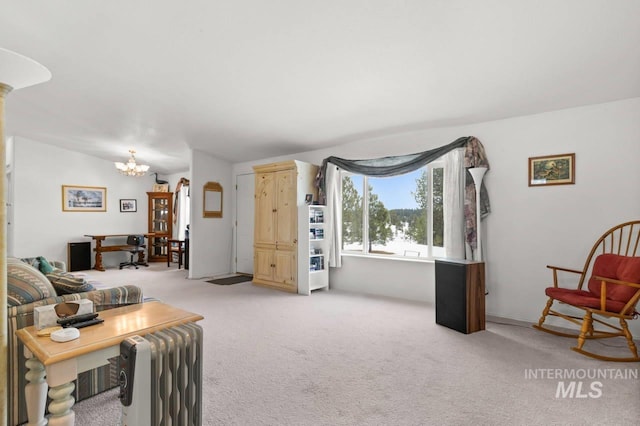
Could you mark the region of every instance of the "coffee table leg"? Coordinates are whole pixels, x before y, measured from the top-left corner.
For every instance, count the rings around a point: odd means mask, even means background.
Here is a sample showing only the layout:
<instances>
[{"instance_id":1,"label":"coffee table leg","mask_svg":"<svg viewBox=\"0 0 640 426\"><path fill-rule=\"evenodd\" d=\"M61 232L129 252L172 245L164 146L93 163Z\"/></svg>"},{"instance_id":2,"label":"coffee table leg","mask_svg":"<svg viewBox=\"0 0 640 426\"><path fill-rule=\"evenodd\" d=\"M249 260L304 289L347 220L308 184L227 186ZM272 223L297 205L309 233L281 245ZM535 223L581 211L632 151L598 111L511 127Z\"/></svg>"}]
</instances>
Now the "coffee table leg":
<instances>
[{"instance_id":1,"label":"coffee table leg","mask_svg":"<svg viewBox=\"0 0 640 426\"><path fill-rule=\"evenodd\" d=\"M48 426L73 426L75 423L75 414L72 408L76 399L71 395L75 387L74 383L70 382L54 387L49 390L49 395L52 399L49 405L50 416Z\"/></svg>"},{"instance_id":2,"label":"coffee table leg","mask_svg":"<svg viewBox=\"0 0 640 426\"><path fill-rule=\"evenodd\" d=\"M44 366L40 361L25 350L25 355L27 356L26 367L29 369L25 376L28 382L25 388L25 395L28 421L27 425L32 426L42 426L48 424L44 417L47 391L47 384L44 379L45 375L45 370Z\"/></svg>"}]
</instances>

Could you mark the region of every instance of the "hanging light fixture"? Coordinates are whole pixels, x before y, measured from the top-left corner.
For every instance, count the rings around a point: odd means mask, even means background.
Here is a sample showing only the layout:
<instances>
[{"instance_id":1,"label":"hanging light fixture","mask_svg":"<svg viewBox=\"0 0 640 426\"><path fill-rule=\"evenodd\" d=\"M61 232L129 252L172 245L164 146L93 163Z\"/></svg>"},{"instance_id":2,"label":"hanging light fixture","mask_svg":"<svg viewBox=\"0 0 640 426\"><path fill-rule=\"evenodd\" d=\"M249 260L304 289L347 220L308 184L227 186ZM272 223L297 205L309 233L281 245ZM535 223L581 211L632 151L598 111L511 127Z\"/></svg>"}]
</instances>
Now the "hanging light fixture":
<instances>
[{"instance_id":1,"label":"hanging light fixture","mask_svg":"<svg viewBox=\"0 0 640 426\"><path fill-rule=\"evenodd\" d=\"M133 176L137 177L142 176L150 169L148 165L137 164L135 158L135 150L129 150L131 155L127 163L117 162L113 163L120 173L129 176Z\"/></svg>"}]
</instances>

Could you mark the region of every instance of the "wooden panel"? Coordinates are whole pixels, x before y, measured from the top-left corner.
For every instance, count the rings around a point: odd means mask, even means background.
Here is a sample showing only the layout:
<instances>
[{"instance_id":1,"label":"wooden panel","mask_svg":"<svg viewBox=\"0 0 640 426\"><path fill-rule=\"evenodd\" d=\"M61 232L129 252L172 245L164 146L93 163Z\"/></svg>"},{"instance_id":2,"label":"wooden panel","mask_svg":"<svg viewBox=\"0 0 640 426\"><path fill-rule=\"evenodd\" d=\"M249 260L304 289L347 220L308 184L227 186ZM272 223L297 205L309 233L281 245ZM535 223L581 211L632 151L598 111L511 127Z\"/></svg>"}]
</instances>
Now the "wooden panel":
<instances>
[{"instance_id":1,"label":"wooden panel","mask_svg":"<svg viewBox=\"0 0 640 426\"><path fill-rule=\"evenodd\" d=\"M296 192L296 171L292 169L278 172L276 174L277 200L276 211L276 243L278 249L287 249L294 250L297 239L297 215Z\"/></svg>"},{"instance_id":2,"label":"wooden panel","mask_svg":"<svg viewBox=\"0 0 640 426\"><path fill-rule=\"evenodd\" d=\"M279 171L287 169L295 169L297 161L293 160L288 160L280 162L261 165L253 166L254 171L257 173L270 173Z\"/></svg>"},{"instance_id":3,"label":"wooden panel","mask_svg":"<svg viewBox=\"0 0 640 426\"><path fill-rule=\"evenodd\" d=\"M467 275L466 279L467 285L467 329L469 333L486 329L485 328L486 317L485 312L485 264L480 262L467 265Z\"/></svg>"},{"instance_id":4,"label":"wooden panel","mask_svg":"<svg viewBox=\"0 0 640 426\"><path fill-rule=\"evenodd\" d=\"M254 248L254 278L258 280L270 281L273 280L273 266L274 262L273 257L274 250L272 249Z\"/></svg>"},{"instance_id":5,"label":"wooden panel","mask_svg":"<svg viewBox=\"0 0 640 426\"><path fill-rule=\"evenodd\" d=\"M262 173L256 174L255 189L255 209L254 244L259 245L275 245L275 218L276 200L275 177L273 173Z\"/></svg>"},{"instance_id":6,"label":"wooden panel","mask_svg":"<svg viewBox=\"0 0 640 426\"><path fill-rule=\"evenodd\" d=\"M297 290L296 281L296 268L297 270L296 252L292 251L276 250L274 256L275 262L274 280L278 283L285 284L288 286L292 286L293 289Z\"/></svg>"}]
</instances>

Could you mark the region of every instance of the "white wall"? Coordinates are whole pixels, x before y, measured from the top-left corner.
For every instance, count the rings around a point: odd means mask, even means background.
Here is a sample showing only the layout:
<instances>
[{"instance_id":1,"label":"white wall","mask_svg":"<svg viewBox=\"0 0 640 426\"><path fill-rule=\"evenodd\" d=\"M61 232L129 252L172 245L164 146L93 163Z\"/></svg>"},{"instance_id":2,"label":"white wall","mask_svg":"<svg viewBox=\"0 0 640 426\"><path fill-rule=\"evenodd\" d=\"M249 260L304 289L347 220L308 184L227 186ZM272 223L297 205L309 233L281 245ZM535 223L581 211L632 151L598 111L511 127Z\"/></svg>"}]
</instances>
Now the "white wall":
<instances>
[{"instance_id":1,"label":"white wall","mask_svg":"<svg viewBox=\"0 0 640 426\"><path fill-rule=\"evenodd\" d=\"M640 219L640 199L637 188L640 181L640 169L635 164L640 152L640 98L625 101L584 107L490 123L472 129L487 148L492 169L487 175L487 184L491 191L493 213L488 218L486 225L488 283L490 294L486 301L489 314L531 321L538 319L542 306L546 299L542 291L551 281L551 273L545 266L550 264L580 269L592 245L601 234L611 227L624 221ZM527 187L527 157L572 152L576 153L576 184L551 187Z\"/></svg>"},{"instance_id":2,"label":"white wall","mask_svg":"<svg viewBox=\"0 0 640 426\"><path fill-rule=\"evenodd\" d=\"M462 136L477 136L485 147L491 167L485 179L492 203L492 211L483 228L486 245L485 253L487 277L487 314L527 321L537 321L545 302L544 288L551 284L551 275L545 266L551 264L580 269L593 243L607 229L621 222L640 218L640 168L636 165L640 152L640 97L628 100L464 126L429 130L360 141L343 146L289 156L236 164L233 168L234 176L251 170L252 165L288 158L320 164L323 158L333 155L349 158L370 158L423 151L444 145ZM354 291L432 301L434 270L430 265L418 266L408 262L343 257L343 269L331 269L331 287ZM551 187L528 187L528 158L536 155L576 153L576 184ZM640 324L633 325L640 331Z\"/></svg>"},{"instance_id":3,"label":"white wall","mask_svg":"<svg viewBox=\"0 0 640 426\"><path fill-rule=\"evenodd\" d=\"M232 182L231 164L205 153L194 150L191 157L191 165L192 177L190 181L191 191L190 248L190 261L189 278L198 278L207 277L229 273L232 269L231 261L232 253L232 203L231 199L233 193ZM223 213L222 218L203 218L203 187L205 183L210 181L221 183L223 190Z\"/></svg>"},{"instance_id":4,"label":"white wall","mask_svg":"<svg viewBox=\"0 0 640 426\"><path fill-rule=\"evenodd\" d=\"M84 234L147 233L148 207L146 191L151 191L154 179L148 176L137 178L120 175L111 162L15 136L13 159L14 210L13 235L14 246L10 255L21 257L41 256L67 261L67 242L90 241ZM94 186L107 188L107 212L62 212L62 185ZM128 253L116 252L102 255L105 266L115 266L128 258ZM120 213L119 199L137 199L137 213Z\"/></svg>"}]
</instances>

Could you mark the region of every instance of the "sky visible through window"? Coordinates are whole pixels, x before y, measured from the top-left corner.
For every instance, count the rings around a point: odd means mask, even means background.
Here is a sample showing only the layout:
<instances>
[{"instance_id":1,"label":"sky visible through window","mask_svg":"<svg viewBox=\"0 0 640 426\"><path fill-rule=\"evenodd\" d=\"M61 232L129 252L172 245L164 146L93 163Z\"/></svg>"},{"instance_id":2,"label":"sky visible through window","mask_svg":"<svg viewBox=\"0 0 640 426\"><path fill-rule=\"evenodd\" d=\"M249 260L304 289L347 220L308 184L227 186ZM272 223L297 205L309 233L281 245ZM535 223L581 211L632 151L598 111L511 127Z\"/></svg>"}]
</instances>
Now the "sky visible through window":
<instances>
[{"instance_id":1,"label":"sky visible through window","mask_svg":"<svg viewBox=\"0 0 640 426\"><path fill-rule=\"evenodd\" d=\"M413 172L404 175L396 176L389 178L375 178L374 193L377 194L387 210L400 209L407 209L418 208L416 201L412 194L416 189L416 179L418 179L424 170L424 167Z\"/></svg>"}]
</instances>

